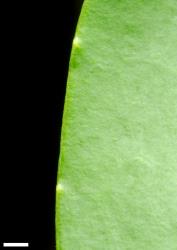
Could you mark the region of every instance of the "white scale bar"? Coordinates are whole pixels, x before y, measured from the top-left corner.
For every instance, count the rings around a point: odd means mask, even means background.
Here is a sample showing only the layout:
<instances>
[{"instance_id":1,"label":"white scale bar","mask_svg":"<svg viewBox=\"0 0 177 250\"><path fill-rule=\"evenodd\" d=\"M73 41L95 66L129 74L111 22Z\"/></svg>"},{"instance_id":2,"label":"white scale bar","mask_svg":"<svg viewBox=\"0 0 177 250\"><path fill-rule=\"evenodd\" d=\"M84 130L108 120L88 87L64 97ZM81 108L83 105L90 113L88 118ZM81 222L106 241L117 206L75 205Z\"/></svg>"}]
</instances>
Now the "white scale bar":
<instances>
[{"instance_id":1,"label":"white scale bar","mask_svg":"<svg viewBox=\"0 0 177 250\"><path fill-rule=\"evenodd\" d=\"M29 245L29 243L3 243L3 247L28 247Z\"/></svg>"}]
</instances>

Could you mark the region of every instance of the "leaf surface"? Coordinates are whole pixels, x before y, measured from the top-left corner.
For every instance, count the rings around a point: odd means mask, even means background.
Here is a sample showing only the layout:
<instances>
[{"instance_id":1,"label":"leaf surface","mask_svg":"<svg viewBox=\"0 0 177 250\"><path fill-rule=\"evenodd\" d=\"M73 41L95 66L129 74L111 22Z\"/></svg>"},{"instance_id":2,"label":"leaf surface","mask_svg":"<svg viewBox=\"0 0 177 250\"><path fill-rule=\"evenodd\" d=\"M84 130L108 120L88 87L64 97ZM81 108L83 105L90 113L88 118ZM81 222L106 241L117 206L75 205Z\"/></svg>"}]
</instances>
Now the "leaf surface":
<instances>
[{"instance_id":1,"label":"leaf surface","mask_svg":"<svg viewBox=\"0 0 177 250\"><path fill-rule=\"evenodd\" d=\"M57 250L177 250L177 244L177 0L171 0L130 0L85 0L79 20L73 44L69 70L62 129L61 147L56 198L56 226Z\"/></svg>"}]
</instances>

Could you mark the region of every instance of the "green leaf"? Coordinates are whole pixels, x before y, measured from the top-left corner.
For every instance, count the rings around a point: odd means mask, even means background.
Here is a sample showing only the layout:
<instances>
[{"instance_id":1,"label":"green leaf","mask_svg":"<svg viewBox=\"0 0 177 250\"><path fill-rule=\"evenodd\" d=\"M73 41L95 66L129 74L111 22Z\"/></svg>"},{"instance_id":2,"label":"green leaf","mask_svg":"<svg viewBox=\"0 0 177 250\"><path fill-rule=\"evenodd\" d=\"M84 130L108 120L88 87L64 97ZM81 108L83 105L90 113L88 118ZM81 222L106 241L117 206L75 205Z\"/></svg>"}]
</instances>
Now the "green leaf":
<instances>
[{"instance_id":1,"label":"green leaf","mask_svg":"<svg viewBox=\"0 0 177 250\"><path fill-rule=\"evenodd\" d=\"M177 244L177 0L85 0L77 28L72 50L69 71L63 121L56 200L56 228L57 250L177 250Z\"/></svg>"}]
</instances>

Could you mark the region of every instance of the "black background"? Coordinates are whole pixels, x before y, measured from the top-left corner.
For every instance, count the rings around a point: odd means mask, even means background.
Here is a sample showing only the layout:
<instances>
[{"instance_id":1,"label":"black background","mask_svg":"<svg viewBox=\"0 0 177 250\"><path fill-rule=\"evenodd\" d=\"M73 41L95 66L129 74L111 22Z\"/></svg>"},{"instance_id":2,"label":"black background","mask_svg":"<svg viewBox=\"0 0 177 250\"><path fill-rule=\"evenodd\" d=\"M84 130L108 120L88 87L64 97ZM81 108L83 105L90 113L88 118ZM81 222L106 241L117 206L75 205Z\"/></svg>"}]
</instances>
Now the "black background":
<instances>
[{"instance_id":1,"label":"black background","mask_svg":"<svg viewBox=\"0 0 177 250\"><path fill-rule=\"evenodd\" d=\"M0 205L1 211L1 219L0 224L1 230L0 234L1 248L3 242L29 242L31 249L41 249L55 250L55 191L58 159L59 155L59 147L61 123L71 45L78 17L83 0L72 0L55 3L49 2L38 4L35 2L27 1L19 2L13 1L0 6L1 12L1 89L0 93L1 97L1 132L0 136L1 140L1 161L0 165L1 201Z\"/></svg>"}]
</instances>

